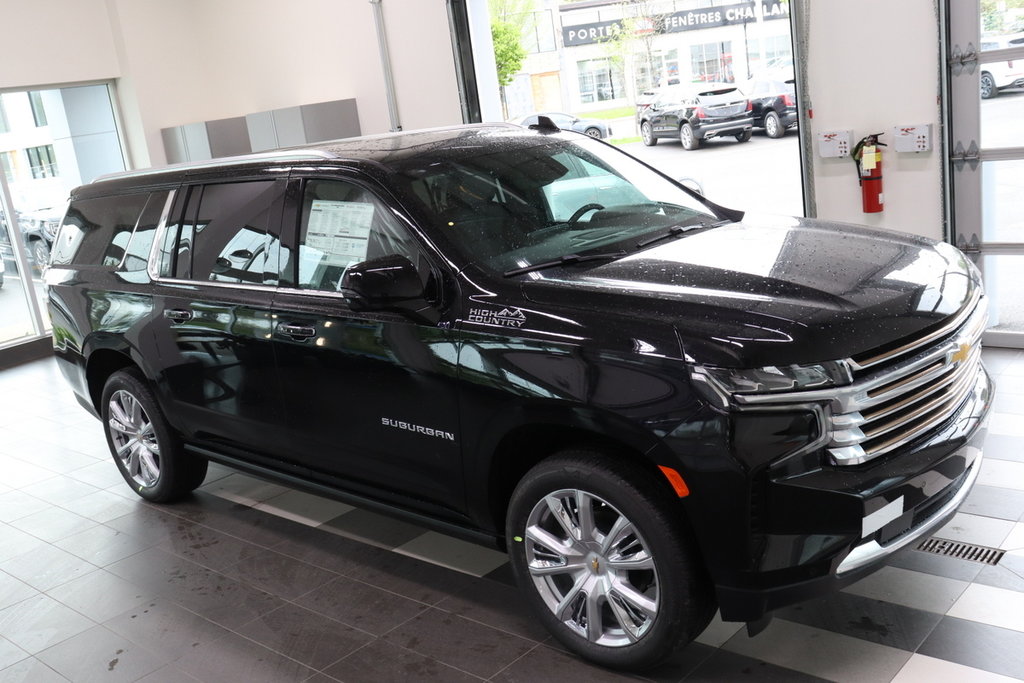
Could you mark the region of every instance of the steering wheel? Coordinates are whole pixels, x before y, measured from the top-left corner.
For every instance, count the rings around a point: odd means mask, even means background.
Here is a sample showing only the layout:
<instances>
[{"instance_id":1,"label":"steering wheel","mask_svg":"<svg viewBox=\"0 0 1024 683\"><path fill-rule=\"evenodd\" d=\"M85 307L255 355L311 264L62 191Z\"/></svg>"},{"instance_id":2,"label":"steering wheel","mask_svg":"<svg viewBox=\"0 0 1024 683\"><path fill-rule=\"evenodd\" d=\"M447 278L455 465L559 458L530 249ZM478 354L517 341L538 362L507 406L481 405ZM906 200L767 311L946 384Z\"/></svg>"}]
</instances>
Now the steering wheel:
<instances>
[{"instance_id":1,"label":"steering wheel","mask_svg":"<svg viewBox=\"0 0 1024 683\"><path fill-rule=\"evenodd\" d=\"M587 212L594 210L601 210L605 208L603 205L596 203L589 203L582 206L574 212L570 218L566 221L566 225L572 230L575 225Z\"/></svg>"}]
</instances>

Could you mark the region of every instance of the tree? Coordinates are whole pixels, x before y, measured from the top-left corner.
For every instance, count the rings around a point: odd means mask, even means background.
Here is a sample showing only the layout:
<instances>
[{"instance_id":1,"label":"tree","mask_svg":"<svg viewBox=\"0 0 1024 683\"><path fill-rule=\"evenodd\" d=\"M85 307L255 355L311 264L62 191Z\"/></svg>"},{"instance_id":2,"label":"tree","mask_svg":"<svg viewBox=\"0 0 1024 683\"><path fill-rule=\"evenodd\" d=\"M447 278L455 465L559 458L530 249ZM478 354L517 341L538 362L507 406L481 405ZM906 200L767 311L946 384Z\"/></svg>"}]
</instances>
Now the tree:
<instances>
[{"instance_id":1,"label":"tree","mask_svg":"<svg viewBox=\"0 0 1024 683\"><path fill-rule=\"evenodd\" d=\"M663 31L664 21L671 12L665 10L664 3L657 0L624 0L618 4L622 15L619 31L602 40L606 51L611 59L624 67L631 66L631 71L628 89L634 87L644 89L659 86L660 65L655 58L655 39Z\"/></svg>"},{"instance_id":2,"label":"tree","mask_svg":"<svg viewBox=\"0 0 1024 683\"><path fill-rule=\"evenodd\" d=\"M493 21L491 25L492 38L499 85L506 86L511 83L515 75L521 68L527 52L521 45L521 33L519 28L509 22Z\"/></svg>"}]
</instances>

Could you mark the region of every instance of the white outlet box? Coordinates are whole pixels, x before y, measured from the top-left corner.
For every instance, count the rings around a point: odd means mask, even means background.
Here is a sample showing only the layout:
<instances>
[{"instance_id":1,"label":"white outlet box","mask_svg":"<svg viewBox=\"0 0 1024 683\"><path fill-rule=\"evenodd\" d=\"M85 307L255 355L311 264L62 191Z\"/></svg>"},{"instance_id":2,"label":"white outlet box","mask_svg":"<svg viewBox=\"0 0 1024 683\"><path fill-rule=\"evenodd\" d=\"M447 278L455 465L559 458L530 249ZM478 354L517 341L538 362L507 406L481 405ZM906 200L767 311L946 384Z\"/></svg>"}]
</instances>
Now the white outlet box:
<instances>
[{"instance_id":1,"label":"white outlet box","mask_svg":"<svg viewBox=\"0 0 1024 683\"><path fill-rule=\"evenodd\" d=\"M849 157L851 150L851 144L852 130L840 130L836 131L819 132L817 136L819 156L824 158L845 157Z\"/></svg>"},{"instance_id":2,"label":"white outlet box","mask_svg":"<svg viewBox=\"0 0 1024 683\"><path fill-rule=\"evenodd\" d=\"M895 126L892 130L891 144L894 151L899 152L925 152L931 150L932 144L932 124L918 124L914 125Z\"/></svg>"}]
</instances>

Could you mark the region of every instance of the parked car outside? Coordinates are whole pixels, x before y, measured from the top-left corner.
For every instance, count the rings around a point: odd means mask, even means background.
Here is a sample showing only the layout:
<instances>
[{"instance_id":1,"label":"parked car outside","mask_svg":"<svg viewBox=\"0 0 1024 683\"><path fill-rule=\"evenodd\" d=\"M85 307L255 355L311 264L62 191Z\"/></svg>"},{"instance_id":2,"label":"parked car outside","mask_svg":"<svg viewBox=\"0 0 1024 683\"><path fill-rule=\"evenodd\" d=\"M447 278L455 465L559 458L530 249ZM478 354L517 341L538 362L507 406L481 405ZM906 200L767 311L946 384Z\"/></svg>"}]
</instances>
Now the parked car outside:
<instances>
[{"instance_id":1,"label":"parked car outside","mask_svg":"<svg viewBox=\"0 0 1024 683\"><path fill-rule=\"evenodd\" d=\"M641 109L638 104L638 118L642 139L645 145L653 146L661 139L679 139L686 150L697 150L704 141L715 137L734 136L738 142L749 142L752 132L752 102L733 84L686 84L662 89L653 103Z\"/></svg>"},{"instance_id":2,"label":"parked car outside","mask_svg":"<svg viewBox=\"0 0 1024 683\"><path fill-rule=\"evenodd\" d=\"M608 667L651 667L702 631L715 613L763 629L772 610L851 584L950 519L978 476L993 389L980 358L987 303L977 268L954 246L908 235L804 218L754 218L716 205L611 145L574 133L509 125L478 125L351 139L257 155L112 176L74 190L46 276L57 363L80 403L99 417L119 473L141 498L162 504L182 498L202 483L209 460L398 514L507 550L514 574L534 615L569 650Z\"/></svg>"},{"instance_id":3,"label":"parked car outside","mask_svg":"<svg viewBox=\"0 0 1024 683\"><path fill-rule=\"evenodd\" d=\"M982 99L989 99L997 96L1001 90L1013 87L1024 87L1024 59L1016 59L982 63L980 67L980 95ZM1003 49L1024 46L1024 31L1003 36L987 35L982 37L980 44L983 51Z\"/></svg>"},{"instance_id":4,"label":"parked car outside","mask_svg":"<svg viewBox=\"0 0 1024 683\"><path fill-rule=\"evenodd\" d=\"M29 261L37 273L41 272L48 262L52 244L63 217L63 209L48 208L24 212L17 211L18 224L23 236ZM13 261L14 257L8 234L6 217L0 213L0 252L5 258Z\"/></svg>"},{"instance_id":5,"label":"parked car outside","mask_svg":"<svg viewBox=\"0 0 1024 683\"><path fill-rule=\"evenodd\" d=\"M564 130L571 130L582 133L594 138L604 139L610 137L612 133L611 128L605 121L599 119L581 118L570 114L555 112L545 112L528 115L516 121L523 126L537 125L539 116L547 116L555 125Z\"/></svg>"},{"instance_id":6,"label":"parked car outside","mask_svg":"<svg viewBox=\"0 0 1024 683\"><path fill-rule=\"evenodd\" d=\"M753 125L756 128L763 128L769 138L780 138L784 136L788 128L796 126L798 119L794 81L760 80L751 80L743 89L751 100Z\"/></svg>"}]
</instances>

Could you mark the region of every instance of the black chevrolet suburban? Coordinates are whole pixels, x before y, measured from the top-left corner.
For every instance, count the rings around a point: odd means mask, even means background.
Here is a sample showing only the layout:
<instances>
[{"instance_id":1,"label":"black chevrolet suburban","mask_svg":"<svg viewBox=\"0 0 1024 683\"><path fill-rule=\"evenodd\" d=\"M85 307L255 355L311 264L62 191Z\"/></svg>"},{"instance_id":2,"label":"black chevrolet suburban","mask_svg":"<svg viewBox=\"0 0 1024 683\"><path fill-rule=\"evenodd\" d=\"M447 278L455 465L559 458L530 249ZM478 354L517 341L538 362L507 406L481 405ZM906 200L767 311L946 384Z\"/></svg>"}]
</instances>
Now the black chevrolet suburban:
<instances>
[{"instance_id":1,"label":"black chevrolet suburban","mask_svg":"<svg viewBox=\"0 0 1024 683\"><path fill-rule=\"evenodd\" d=\"M56 357L81 404L102 419L113 458L128 484L147 501L172 502L201 485L209 460L327 495L408 516L439 529L507 549L513 570L538 619L570 650L606 666L648 667L700 633L714 613L757 629L773 610L852 582L950 518L977 478L993 387L979 357L987 304L978 271L955 247L927 239L810 219L758 219L714 204L610 145L542 122L537 126L480 125L359 138L282 151L109 176L74 190L46 272Z\"/></svg>"}]
</instances>

